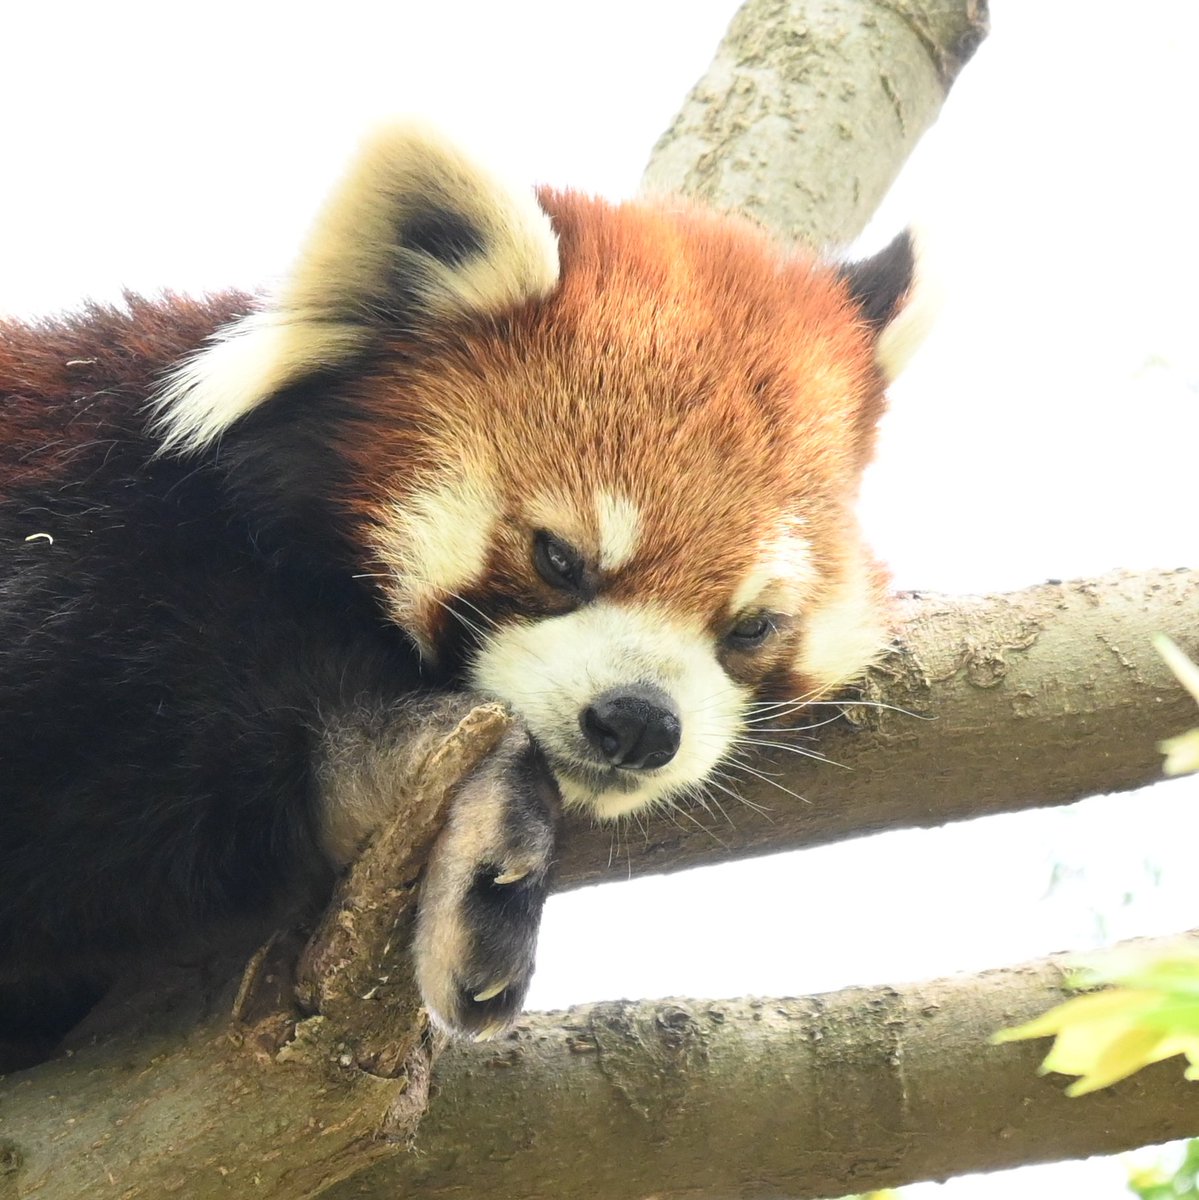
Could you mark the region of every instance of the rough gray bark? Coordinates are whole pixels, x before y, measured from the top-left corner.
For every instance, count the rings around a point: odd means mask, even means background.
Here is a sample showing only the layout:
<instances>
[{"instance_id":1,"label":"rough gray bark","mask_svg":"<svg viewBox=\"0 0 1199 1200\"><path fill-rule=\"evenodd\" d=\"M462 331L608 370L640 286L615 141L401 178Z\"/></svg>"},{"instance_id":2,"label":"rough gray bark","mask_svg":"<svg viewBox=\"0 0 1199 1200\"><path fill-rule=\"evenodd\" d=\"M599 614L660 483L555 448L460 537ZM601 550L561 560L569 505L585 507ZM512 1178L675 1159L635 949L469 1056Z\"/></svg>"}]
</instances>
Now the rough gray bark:
<instances>
[{"instance_id":1,"label":"rough gray bark","mask_svg":"<svg viewBox=\"0 0 1199 1200\"><path fill-rule=\"evenodd\" d=\"M1005 969L898 987L859 988L804 998L595 1004L531 1017L497 1045L453 1047L439 1061L437 1090L417 1139L417 1154L389 1159L328 1193L327 1200L501 1196L506 1200L669 1200L802 1200L1055 1159L1107 1153L1199 1133L1199 1104L1179 1058L1159 1065L1109 1090L1079 1099L1065 1097L1062 1077L1038 1077L1036 1069L1050 1042L990 1046L991 1033L1045 1010L1064 997L1062 960L1054 958Z\"/></svg>"},{"instance_id":2,"label":"rough gray bark","mask_svg":"<svg viewBox=\"0 0 1199 1200\"><path fill-rule=\"evenodd\" d=\"M922 134L935 119L954 79L987 33L987 0L747 0L735 17L711 64L654 150L643 179L644 191L683 194L719 208L748 213L778 232L817 247L848 242L862 230Z\"/></svg>"},{"instance_id":3,"label":"rough gray bark","mask_svg":"<svg viewBox=\"0 0 1199 1200\"><path fill-rule=\"evenodd\" d=\"M356 984L369 979L390 924L365 920L362 942L341 943L347 924L338 918L326 925L327 949L305 960L321 965L323 983L303 993L331 998L330 1016L302 1012L291 1003L285 953L259 964L238 1002L242 1023L229 1020L232 993L218 973L182 975L136 997L136 1010L110 1006L105 1041L79 1047L71 1057L0 1081L0 1159L17 1165L0 1177L0 1200L155 1197L183 1189L188 1198L242 1196L251 1178L258 1197L303 1200L395 1153L421 1109L431 1047L415 1041L403 995L390 1036ZM1095 584L1050 586L986 600L909 599L904 654L871 684L878 699L933 706L937 720L921 721L886 713L876 726L838 733L840 752L855 751L853 776L871 784L855 798L843 790L848 774L823 766L816 775L785 777L812 791L812 805L784 797L774 805L773 825L721 829L723 843L657 825L645 845L634 839L632 870L665 869L764 849L771 829L795 843L973 815L970 794L976 788L985 811L1066 801L1096 785L1131 787L1159 777L1155 740L1194 723L1194 706L1146 646L1148 632L1162 628L1199 654L1199 572L1118 576ZM1082 1106L1038 1109L1047 1122L1061 1115L1059 1144L1049 1123L1039 1130L1038 1156L1049 1157L1170 1136L1182 1127L1164 1120L1149 1132L1122 1107L1110 1113L1111 1143L1082 1142ZM536 1177L534 1152L518 1161L503 1146L555 1147L552 1111L535 1137L445 1122L437 1162L449 1162L452 1130L462 1162L473 1162L470 1146L492 1147L494 1162L511 1160L513 1173L500 1194L519 1196L524 1176ZM623 1092L587 1092L596 1104L585 1126L607 1156L654 1161L663 1151L652 1122L628 1125ZM691 1091L680 1062L640 1056L638 1036L620 1049L608 1022L608 1062L627 1054L629 1088ZM607 864L606 839L585 850L588 831L576 825L562 884L595 879L594 857ZM488 1069L475 1076L488 1081L493 1120L517 1121L526 1104L506 1091L514 1070ZM980 1028L963 993L955 992L936 1026L938 1039L973 1038ZM857 1140L841 1145L831 1134L821 1143L824 1178L870 1157ZM960 1099L979 1107L1007 1103L988 1073L978 1073ZM945 1174L976 1167L970 1142L960 1162L948 1137L932 1173ZM566 1025L551 1038L544 1018L534 1024L549 1041L589 1053ZM400 917L414 878L413 859L396 869ZM530 1044L528 1037L477 1051L488 1064ZM900 1159L878 1154L878 1162L923 1170L933 1159L905 1153ZM878 1051L867 1005L861 1053L867 1060ZM364 870L367 897L382 879L377 851ZM753 1140L741 1143L741 1169L758 1160L762 1148ZM441 789L471 761L461 756L445 766ZM619 879L631 869L623 860L604 868ZM1031 1011L1031 1001L999 1021L1016 1020ZM1030 1070L1019 1075L1025 1088L1039 1088ZM964 1028L950 1035L958 1012Z\"/></svg>"}]
</instances>

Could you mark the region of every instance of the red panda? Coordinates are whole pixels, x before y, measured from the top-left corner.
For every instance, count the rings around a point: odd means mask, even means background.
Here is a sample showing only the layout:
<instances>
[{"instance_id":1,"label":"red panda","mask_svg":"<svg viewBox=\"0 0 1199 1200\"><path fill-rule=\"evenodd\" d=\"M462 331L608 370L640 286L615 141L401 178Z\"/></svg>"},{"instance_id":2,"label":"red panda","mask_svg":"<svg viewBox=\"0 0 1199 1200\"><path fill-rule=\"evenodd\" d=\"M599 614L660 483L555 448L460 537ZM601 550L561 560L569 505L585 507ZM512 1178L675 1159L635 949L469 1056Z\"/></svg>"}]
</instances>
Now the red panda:
<instances>
[{"instance_id":1,"label":"red panda","mask_svg":"<svg viewBox=\"0 0 1199 1200\"><path fill-rule=\"evenodd\" d=\"M888 640L882 582L851 512L894 360L914 266L906 235L871 260L830 265L778 244L750 222L667 200L611 204L568 192L511 190L429 130L404 124L368 142L276 296L140 299L39 323L0 325L0 764L0 1038L56 1029L66 1018L47 995L92 995L121 960L236 919L263 919L300 893L319 895L389 812L388 753L482 696L501 699L519 718L515 733L462 789L426 872L414 950L418 980L433 1017L453 1030L486 1035L512 1017L525 995L553 851L558 803L604 818L701 796L758 703L824 694L860 674Z\"/></svg>"}]
</instances>

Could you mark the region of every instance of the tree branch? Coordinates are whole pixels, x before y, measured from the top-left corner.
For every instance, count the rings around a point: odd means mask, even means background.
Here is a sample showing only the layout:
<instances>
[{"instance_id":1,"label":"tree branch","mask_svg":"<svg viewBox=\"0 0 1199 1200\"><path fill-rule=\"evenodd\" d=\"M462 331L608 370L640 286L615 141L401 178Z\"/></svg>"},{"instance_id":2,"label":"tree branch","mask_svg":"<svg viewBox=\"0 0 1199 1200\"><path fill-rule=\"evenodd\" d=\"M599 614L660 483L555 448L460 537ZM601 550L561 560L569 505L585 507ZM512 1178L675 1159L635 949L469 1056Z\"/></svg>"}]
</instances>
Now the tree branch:
<instances>
[{"instance_id":1,"label":"tree branch","mask_svg":"<svg viewBox=\"0 0 1199 1200\"><path fill-rule=\"evenodd\" d=\"M617 1002L528 1016L500 1042L452 1046L438 1062L436 1091L411 1154L393 1154L324 1193L328 1200L380 1200L497 1195L509 1200L662 1200L815 1198L974 1171L1104 1153L1199 1133L1199 1106L1177 1060L1161 1064L1108 1091L1069 1100L1061 1077L1037 1078L1037 1065L1050 1043L990 1046L990 1033L1043 1011L1062 998L1063 956L1020 966L893 988L860 988L788 1000ZM44 1068L21 1097L26 1124L53 1110L49 1135L75 1145L98 1131L89 1108L104 1087L127 1088L140 1069L115 1057L101 1069L93 1057ZM257 1164L230 1159L230 1175L217 1178L214 1164L195 1162L181 1195L249 1195ZM308 1113L256 1091L239 1103L262 1113L264 1135L277 1121L304 1130ZM109 1128L99 1159L116 1143ZM329 1127L322 1122L309 1130L314 1141ZM96 1187L95 1196L132 1194ZM375 1100L359 1080L361 1100ZM167 1097L178 1119L178 1097Z\"/></svg>"},{"instance_id":2,"label":"tree branch","mask_svg":"<svg viewBox=\"0 0 1199 1200\"><path fill-rule=\"evenodd\" d=\"M528 1017L499 1044L453 1047L438 1063L438 1089L419 1134L416 1154L388 1160L328 1194L328 1200L380 1200L406 1194L428 1198L495 1195L510 1200L628 1200L720 1197L802 1200L1030 1163L1118 1151L1199 1133L1199 1106L1177 1058L1108 1090L1074 1100L1065 1096L1062 1077L1037 1077L1048 1042L990 1046L991 1033L1041 1012L1064 997L1062 955L1016 967L898 987L857 988L798 999L602 1003Z\"/></svg>"},{"instance_id":3,"label":"tree branch","mask_svg":"<svg viewBox=\"0 0 1199 1200\"><path fill-rule=\"evenodd\" d=\"M767 739L816 750L848 770L779 750L765 750L750 762L755 771L776 773L774 782L747 775L736 783L748 806L717 796L729 811L729 821L707 815L703 827L667 814L647 819L645 835L627 839L617 861L609 862L611 831L575 822L567 827L558 879L561 888L810 846L886 829L934 826L983 815L1070 803L1086 796L1142 787L1162 779L1158 740L1196 724L1194 705L1150 645L1154 632L1166 632L1194 657L1199 655L1199 571L1117 572L1094 581L1047 585L988 598L911 597L901 601L902 639L895 654L869 677L863 698L903 710L852 707L810 743L785 734ZM825 721L837 707L814 707L800 723Z\"/></svg>"},{"instance_id":4,"label":"tree branch","mask_svg":"<svg viewBox=\"0 0 1199 1200\"><path fill-rule=\"evenodd\" d=\"M642 181L644 191L687 195L718 208L748 213L782 234L815 246L848 242L861 231L922 134L935 119L951 85L987 32L986 0L749 0L734 18L714 60L656 146Z\"/></svg>"}]
</instances>

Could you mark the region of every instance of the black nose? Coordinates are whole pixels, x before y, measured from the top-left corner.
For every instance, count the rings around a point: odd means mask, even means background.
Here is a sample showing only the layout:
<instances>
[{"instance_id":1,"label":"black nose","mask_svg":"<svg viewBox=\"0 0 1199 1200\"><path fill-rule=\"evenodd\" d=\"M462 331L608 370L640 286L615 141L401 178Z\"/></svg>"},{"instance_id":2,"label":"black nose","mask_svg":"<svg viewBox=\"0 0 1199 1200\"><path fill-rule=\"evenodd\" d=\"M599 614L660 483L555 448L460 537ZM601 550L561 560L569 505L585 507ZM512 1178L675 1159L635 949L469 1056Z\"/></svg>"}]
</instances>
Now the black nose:
<instances>
[{"instance_id":1,"label":"black nose","mask_svg":"<svg viewBox=\"0 0 1199 1200\"><path fill-rule=\"evenodd\" d=\"M678 751L681 737L681 721L669 697L657 688L635 687L605 692L580 714L580 726L585 737L607 763L627 769L653 769L669 763Z\"/></svg>"}]
</instances>

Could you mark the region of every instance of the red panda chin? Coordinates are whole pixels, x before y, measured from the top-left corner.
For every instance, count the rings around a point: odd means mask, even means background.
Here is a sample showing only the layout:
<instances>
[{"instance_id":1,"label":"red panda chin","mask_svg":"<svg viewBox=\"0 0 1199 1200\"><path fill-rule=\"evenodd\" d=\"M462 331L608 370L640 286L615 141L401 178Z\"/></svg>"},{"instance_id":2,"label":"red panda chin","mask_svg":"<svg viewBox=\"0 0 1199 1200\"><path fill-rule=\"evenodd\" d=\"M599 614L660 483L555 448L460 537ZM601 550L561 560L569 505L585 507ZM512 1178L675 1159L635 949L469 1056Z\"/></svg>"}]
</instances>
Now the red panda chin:
<instances>
[{"instance_id":1,"label":"red panda chin","mask_svg":"<svg viewBox=\"0 0 1199 1200\"><path fill-rule=\"evenodd\" d=\"M596 791L557 771L555 775L565 805L568 809L585 810L602 821L617 820L624 816L663 804L670 804L676 797L674 793L668 792L647 796L644 788L631 792L623 792L618 790ZM703 784L696 784L690 791L698 792ZM682 793L677 798L684 798Z\"/></svg>"}]
</instances>

